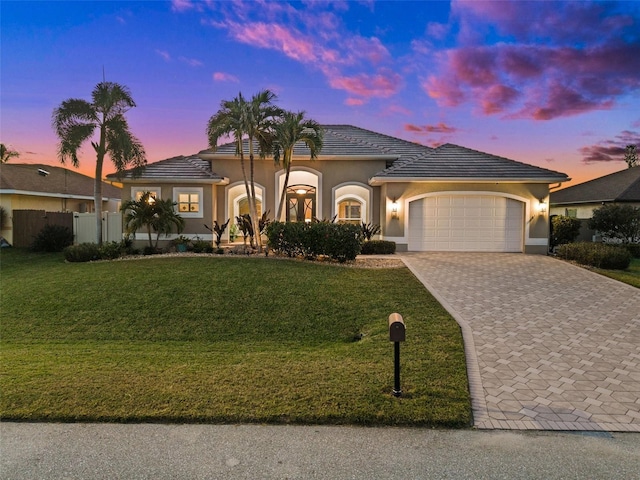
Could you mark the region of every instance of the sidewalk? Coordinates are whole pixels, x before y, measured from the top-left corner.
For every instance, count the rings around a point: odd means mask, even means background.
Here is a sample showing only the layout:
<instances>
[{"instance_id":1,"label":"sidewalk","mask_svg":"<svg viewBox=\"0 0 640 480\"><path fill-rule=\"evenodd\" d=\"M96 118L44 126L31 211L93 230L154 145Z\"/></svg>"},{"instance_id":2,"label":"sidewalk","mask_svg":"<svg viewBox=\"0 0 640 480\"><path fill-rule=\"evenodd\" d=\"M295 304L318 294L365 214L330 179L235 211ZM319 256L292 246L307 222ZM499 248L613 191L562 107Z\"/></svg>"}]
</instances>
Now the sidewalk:
<instances>
[{"instance_id":1,"label":"sidewalk","mask_svg":"<svg viewBox=\"0 0 640 480\"><path fill-rule=\"evenodd\" d=\"M5 480L102 479L226 479L332 479L475 479L546 479L640 479L640 435L636 434L476 431L469 430L445 431L411 428L378 428L311 426L105 424L51 424L1 423L0 428L0 478Z\"/></svg>"}]
</instances>

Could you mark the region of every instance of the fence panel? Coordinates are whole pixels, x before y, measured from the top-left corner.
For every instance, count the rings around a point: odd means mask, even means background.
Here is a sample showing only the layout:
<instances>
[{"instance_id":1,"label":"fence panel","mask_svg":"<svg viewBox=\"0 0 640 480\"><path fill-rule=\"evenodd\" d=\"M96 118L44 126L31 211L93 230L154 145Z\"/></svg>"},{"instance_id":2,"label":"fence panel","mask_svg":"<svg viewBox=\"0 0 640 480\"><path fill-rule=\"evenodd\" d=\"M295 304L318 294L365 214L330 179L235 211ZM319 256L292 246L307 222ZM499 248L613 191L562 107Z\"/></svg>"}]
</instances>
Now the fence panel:
<instances>
[{"instance_id":1,"label":"fence panel","mask_svg":"<svg viewBox=\"0 0 640 480\"><path fill-rule=\"evenodd\" d=\"M73 231L73 216L71 213L59 212L46 212L43 210L13 210L13 245L16 247L28 247L32 244L35 237L42 229L46 225L57 225L64 226Z\"/></svg>"},{"instance_id":2,"label":"fence panel","mask_svg":"<svg viewBox=\"0 0 640 480\"><path fill-rule=\"evenodd\" d=\"M96 220L95 213L74 213L74 241L76 244L85 243L96 243ZM118 242L122 240L123 229L122 228L122 214L118 212L103 212L103 229L102 236L103 242L107 242L114 241Z\"/></svg>"}]
</instances>

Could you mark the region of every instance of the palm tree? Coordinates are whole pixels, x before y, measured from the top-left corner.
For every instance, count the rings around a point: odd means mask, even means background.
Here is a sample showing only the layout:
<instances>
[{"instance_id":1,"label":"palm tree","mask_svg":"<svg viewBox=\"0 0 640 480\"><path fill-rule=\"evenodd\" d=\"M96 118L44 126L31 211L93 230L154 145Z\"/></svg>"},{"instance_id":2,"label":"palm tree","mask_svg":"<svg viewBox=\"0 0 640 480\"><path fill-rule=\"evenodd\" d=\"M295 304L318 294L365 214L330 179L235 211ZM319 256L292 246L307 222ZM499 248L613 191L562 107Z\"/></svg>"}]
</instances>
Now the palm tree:
<instances>
[{"instance_id":1,"label":"palm tree","mask_svg":"<svg viewBox=\"0 0 640 480\"><path fill-rule=\"evenodd\" d=\"M150 192L144 192L141 196L139 200L129 200L122 205L121 209L125 214L124 222L126 230L128 234L135 234L139 229L146 228L150 248L157 248L158 241L161 234L169 235L175 226L179 235L184 227L184 220L180 215L176 213L174 207L178 204L170 199L163 200L155 198ZM155 245L152 239L152 231L156 233Z\"/></svg>"},{"instance_id":2,"label":"palm tree","mask_svg":"<svg viewBox=\"0 0 640 480\"><path fill-rule=\"evenodd\" d=\"M141 143L130 131L125 115L128 110L135 107L135 103L127 87L111 82L102 81L93 89L91 102L80 99L71 98L63 101L53 112L52 125L60 142L58 150L58 158L63 165L69 159L74 167L79 167L78 151L83 143L93 137L98 129L99 138L91 143L97 155L96 162L94 190L94 199L97 231L96 240L98 244L102 244L102 170L105 157L108 155L119 173L129 166L142 167L146 164L145 152Z\"/></svg>"},{"instance_id":3,"label":"palm tree","mask_svg":"<svg viewBox=\"0 0 640 480\"><path fill-rule=\"evenodd\" d=\"M280 198L280 202L277 211L276 220L280 220L286 199L286 195L295 145L299 142L303 142L309 149L310 153L310 159L315 159L321 150L323 145L323 131L320 125L316 121L309 119L305 119L305 111L295 113L287 111L282 113L280 119L274 124L273 133L273 152L274 160L278 165L281 161L285 171L285 178Z\"/></svg>"},{"instance_id":4,"label":"palm tree","mask_svg":"<svg viewBox=\"0 0 640 480\"><path fill-rule=\"evenodd\" d=\"M4 144L0 142L0 162L3 163L7 163L11 158L15 157L19 157L19 152L12 150Z\"/></svg>"},{"instance_id":5,"label":"palm tree","mask_svg":"<svg viewBox=\"0 0 640 480\"><path fill-rule=\"evenodd\" d=\"M253 96L248 102L241 93L232 100L222 100L220 110L210 118L207 127L207 135L210 148L215 150L219 139L224 136L231 135L236 143L236 152L240 157L241 167L254 231L259 231L254 178L254 140L258 143L260 156L264 157L267 150L270 138L270 130L274 118L282 111L271 103L276 99L276 95L267 89ZM243 144L244 136L248 137L250 169L249 177L247 177ZM261 250L261 239L258 234L255 239L258 249Z\"/></svg>"}]
</instances>

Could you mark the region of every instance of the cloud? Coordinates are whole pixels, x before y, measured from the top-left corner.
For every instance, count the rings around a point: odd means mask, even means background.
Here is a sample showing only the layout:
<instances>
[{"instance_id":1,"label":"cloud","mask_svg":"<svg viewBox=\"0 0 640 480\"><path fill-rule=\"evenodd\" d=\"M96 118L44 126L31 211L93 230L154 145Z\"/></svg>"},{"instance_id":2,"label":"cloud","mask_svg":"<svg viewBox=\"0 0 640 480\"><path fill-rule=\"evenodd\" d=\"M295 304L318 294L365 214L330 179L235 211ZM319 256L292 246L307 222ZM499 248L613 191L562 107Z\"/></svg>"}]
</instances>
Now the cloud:
<instances>
[{"instance_id":1,"label":"cloud","mask_svg":"<svg viewBox=\"0 0 640 480\"><path fill-rule=\"evenodd\" d=\"M166 51L165 51L157 49L154 51L167 62L169 62L171 61L171 57L169 53Z\"/></svg>"},{"instance_id":2,"label":"cloud","mask_svg":"<svg viewBox=\"0 0 640 480\"><path fill-rule=\"evenodd\" d=\"M479 113L486 115L500 114L506 117L548 120L592 111L612 108L620 97L640 90L640 38L637 19L629 13L620 12L617 4L590 2L491 2L455 1L452 5L452 17L460 24L459 45L435 57L435 71L422 81L424 91L441 106L456 106L466 103L475 104ZM488 34L502 36L493 45L483 45Z\"/></svg>"},{"instance_id":3,"label":"cloud","mask_svg":"<svg viewBox=\"0 0 640 480\"><path fill-rule=\"evenodd\" d=\"M434 125L427 125L421 126L413 124L404 124L404 130L409 132L421 134L429 134L438 133L449 134L454 133L458 131L458 129L452 126L448 125L443 122L439 122L438 124Z\"/></svg>"},{"instance_id":4,"label":"cloud","mask_svg":"<svg viewBox=\"0 0 640 480\"><path fill-rule=\"evenodd\" d=\"M172 11L178 12L182 12L198 8L197 4L189 0L171 0L171 7Z\"/></svg>"},{"instance_id":5,"label":"cloud","mask_svg":"<svg viewBox=\"0 0 640 480\"><path fill-rule=\"evenodd\" d=\"M582 161L587 164L598 162L624 161L625 150L626 146L632 144L640 147L640 132L625 130L618 135L616 135L614 140L606 140L598 142L597 144L581 147L579 151L583 158Z\"/></svg>"},{"instance_id":6,"label":"cloud","mask_svg":"<svg viewBox=\"0 0 640 480\"><path fill-rule=\"evenodd\" d=\"M365 99L360 98L356 98L350 97L351 98L347 98L344 102L345 105L350 106L360 106L366 103Z\"/></svg>"},{"instance_id":7,"label":"cloud","mask_svg":"<svg viewBox=\"0 0 640 480\"><path fill-rule=\"evenodd\" d=\"M382 70L375 74L368 74L362 73L355 76L339 76L329 79L330 86L337 89L345 90L351 94L366 98L373 97L378 97L387 98L395 94L400 89L401 78L399 74L389 70Z\"/></svg>"},{"instance_id":8,"label":"cloud","mask_svg":"<svg viewBox=\"0 0 640 480\"><path fill-rule=\"evenodd\" d=\"M212 76L214 81L219 82L229 82L238 83L239 79L235 76L231 74L223 72L214 72Z\"/></svg>"},{"instance_id":9,"label":"cloud","mask_svg":"<svg viewBox=\"0 0 640 480\"><path fill-rule=\"evenodd\" d=\"M374 36L365 36L350 32L346 28L342 19L345 11L352 7L348 2L305 2L292 4L284 2L257 1L253 2L211 2L206 4L215 15L204 18L203 23L225 31L233 40L256 48L272 50L323 75L331 88L345 91L349 96L345 103L352 105L365 103L371 98L387 98L397 93L403 84L402 77L394 71L392 55L380 39ZM187 5L179 5L179 8L186 9Z\"/></svg>"},{"instance_id":10,"label":"cloud","mask_svg":"<svg viewBox=\"0 0 640 480\"><path fill-rule=\"evenodd\" d=\"M182 62L192 67L198 67L203 66L203 62L199 60L191 58L189 58L181 56L179 59Z\"/></svg>"}]
</instances>

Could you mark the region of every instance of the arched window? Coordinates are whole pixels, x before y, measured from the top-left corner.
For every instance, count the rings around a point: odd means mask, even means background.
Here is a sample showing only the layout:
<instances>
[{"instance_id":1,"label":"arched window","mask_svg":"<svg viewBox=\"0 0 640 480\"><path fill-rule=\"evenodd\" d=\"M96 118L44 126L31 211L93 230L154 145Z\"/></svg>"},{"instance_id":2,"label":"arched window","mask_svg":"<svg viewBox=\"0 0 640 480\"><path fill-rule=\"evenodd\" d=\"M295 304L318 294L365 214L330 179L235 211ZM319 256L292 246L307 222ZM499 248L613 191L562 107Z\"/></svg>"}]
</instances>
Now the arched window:
<instances>
[{"instance_id":1,"label":"arched window","mask_svg":"<svg viewBox=\"0 0 640 480\"><path fill-rule=\"evenodd\" d=\"M286 220L289 222L311 222L315 213L316 205L316 188L308 185L293 185L288 188L286 195L287 203Z\"/></svg>"},{"instance_id":2,"label":"arched window","mask_svg":"<svg viewBox=\"0 0 640 480\"><path fill-rule=\"evenodd\" d=\"M238 201L238 215L241 216L245 214L250 214L250 211L248 198L246 196ZM256 199L256 209L258 217L262 217L262 203L260 199Z\"/></svg>"},{"instance_id":3,"label":"arched window","mask_svg":"<svg viewBox=\"0 0 640 480\"><path fill-rule=\"evenodd\" d=\"M339 202L338 207L338 216L337 220L341 222L359 224L363 221L362 212L363 214L362 204L360 201L353 199L346 199Z\"/></svg>"}]
</instances>

